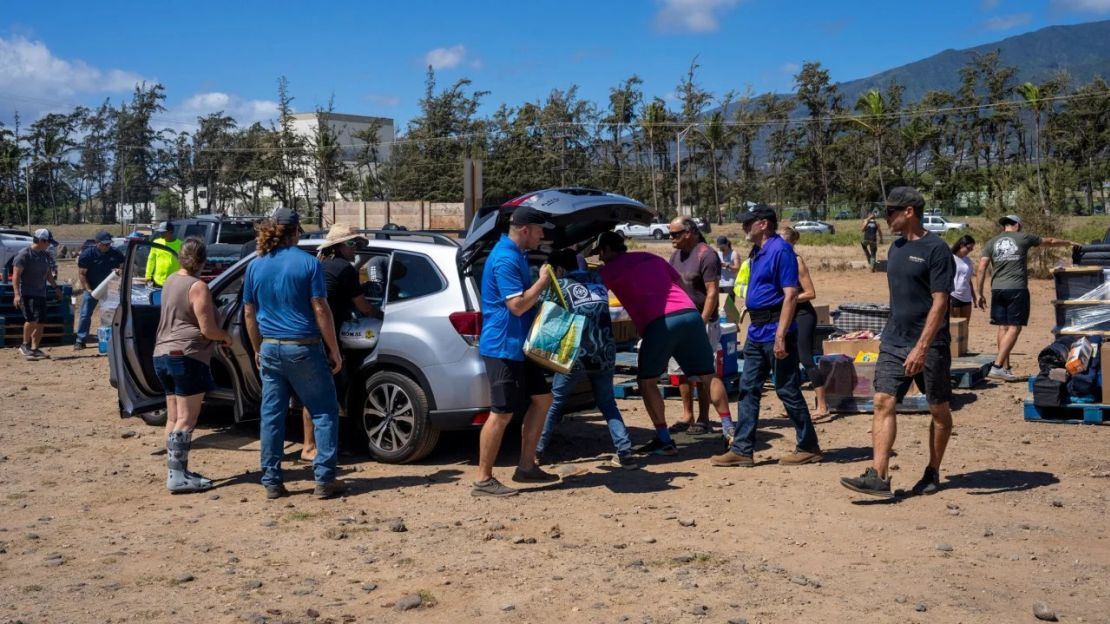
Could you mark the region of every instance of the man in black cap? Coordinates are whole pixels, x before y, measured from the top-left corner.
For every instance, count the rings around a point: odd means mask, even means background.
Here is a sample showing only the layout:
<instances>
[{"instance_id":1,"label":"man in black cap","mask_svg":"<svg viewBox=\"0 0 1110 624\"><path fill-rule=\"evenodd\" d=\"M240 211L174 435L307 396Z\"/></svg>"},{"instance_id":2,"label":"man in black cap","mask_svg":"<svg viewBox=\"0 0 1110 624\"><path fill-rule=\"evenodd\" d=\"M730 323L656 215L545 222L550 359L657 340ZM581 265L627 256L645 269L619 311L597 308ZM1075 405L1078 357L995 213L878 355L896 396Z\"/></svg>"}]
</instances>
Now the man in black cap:
<instances>
[{"instance_id":1,"label":"man in black cap","mask_svg":"<svg viewBox=\"0 0 1110 624\"><path fill-rule=\"evenodd\" d=\"M339 407L333 377L343 367L331 310L327 301L325 270L316 258L297 247L300 236L298 213L281 207L266 220L256 225L256 247L258 256L248 265L243 284L244 318L262 380L261 423L260 429L262 482L269 500L289 495L283 484L281 462L284 455L285 425L291 393L295 393L312 417L317 450L314 461L315 496L321 500L344 493L345 485L336 479Z\"/></svg>"},{"instance_id":2,"label":"man in black cap","mask_svg":"<svg viewBox=\"0 0 1110 624\"><path fill-rule=\"evenodd\" d=\"M909 187L893 188L885 202L887 223L891 231L903 233L890 246L887 268L891 315L883 330L874 381L874 411L872 428L873 465L857 478L841 478L843 487L868 495L885 498L893 497L890 485L889 460L896 433L895 406L914 382L925 392L932 418L929 437L929 463L922 477L912 490L916 494L931 494L939 490L939 469L952 428L952 419L949 404L951 393L951 361L948 322L948 297L953 283L955 268L950 249L943 238L922 228L924 199L918 191Z\"/></svg>"},{"instance_id":3,"label":"man in black cap","mask_svg":"<svg viewBox=\"0 0 1110 624\"><path fill-rule=\"evenodd\" d=\"M160 288L168 276L180 269L176 254L180 252L183 241L175 236L175 227L172 221L167 221L161 236L153 240L153 243L169 248L174 253L155 247L151 247L147 261L146 270L146 280L149 286Z\"/></svg>"},{"instance_id":4,"label":"man in black cap","mask_svg":"<svg viewBox=\"0 0 1110 624\"><path fill-rule=\"evenodd\" d=\"M524 357L523 343L535 317L535 308L550 281L550 272L543 266L535 283L531 283L527 252L538 248L546 230L554 227L541 212L529 206L518 206L513 210L508 234L503 234L488 256L483 270L481 294L482 324L479 346L490 387L491 410L480 434L478 475L470 493L474 496L504 497L517 494L519 490L503 485L493 475L493 468L505 431L515 412L524 412L520 458L512 480L524 483L544 483L558 480L558 476L542 471L536 463L535 453L546 415L553 398L542 368Z\"/></svg>"},{"instance_id":5,"label":"man in black cap","mask_svg":"<svg viewBox=\"0 0 1110 624\"><path fill-rule=\"evenodd\" d=\"M1002 232L987 242L981 256L977 281L979 295L977 304L980 309L986 308L984 284L988 268L992 277L990 323L997 326L997 356L988 374L989 377L1005 381L1016 381L1025 379L1014 374L1010 368L1009 356L1023 328L1028 322L1030 311L1030 295L1028 289L1027 255L1030 248L1043 245L1049 247L1080 246L1077 242L1037 236L1023 231L1022 218L1017 215L1007 215L997 221L1003 228Z\"/></svg>"},{"instance_id":6,"label":"man in black cap","mask_svg":"<svg viewBox=\"0 0 1110 624\"><path fill-rule=\"evenodd\" d=\"M19 251L13 259L12 266L13 306L21 311L25 321L23 327L23 340L19 349L20 354L28 360L44 359L50 357L39 348L43 327L47 314L47 284L52 285L59 300L62 296L62 289L57 284L49 248L52 235L48 229L40 228L33 233L31 245Z\"/></svg>"},{"instance_id":7,"label":"man in black cap","mask_svg":"<svg viewBox=\"0 0 1110 624\"><path fill-rule=\"evenodd\" d=\"M740 384L740 395L736 430L728 451L710 458L712 465L724 467L754 467L754 451L763 384L773 372L776 392L795 428L796 438L793 452L779 458L779 464L798 465L821 461L822 453L806 402L801 392L795 316L796 298L800 288L797 259L792 246L776 233L778 219L773 209L761 203L740 217L744 232L754 247L750 262L750 277L746 298L746 306L751 319L743 350L743 369Z\"/></svg>"},{"instance_id":8,"label":"man in black cap","mask_svg":"<svg viewBox=\"0 0 1110 624\"><path fill-rule=\"evenodd\" d=\"M76 338L74 345L75 350L84 349L90 328L92 315L98 302L91 294L113 272L117 272L125 259L122 253L112 247L112 235L103 229L94 236L95 244L81 252L77 261L80 282L84 289Z\"/></svg>"}]
</instances>

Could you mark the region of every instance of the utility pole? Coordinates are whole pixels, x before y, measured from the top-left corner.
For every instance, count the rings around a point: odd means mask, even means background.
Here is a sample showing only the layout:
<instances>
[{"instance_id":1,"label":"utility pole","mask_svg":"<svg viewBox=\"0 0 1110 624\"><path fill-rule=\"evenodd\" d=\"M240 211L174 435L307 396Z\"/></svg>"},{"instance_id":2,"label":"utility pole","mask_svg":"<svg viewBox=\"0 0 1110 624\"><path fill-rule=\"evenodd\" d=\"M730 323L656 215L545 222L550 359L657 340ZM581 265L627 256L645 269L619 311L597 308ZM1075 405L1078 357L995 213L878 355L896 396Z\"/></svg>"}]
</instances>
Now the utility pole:
<instances>
[{"instance_id":1,"label":"utility pole","mask_svg":"<svg viewBox=\"0 0 1110 624\"><path fill-rule=\"evenodd\" d=\"M688 132L696 128L696 124L692 124L676 134L676 156L677 178L677 197L676 216L686 216L684 210L682 202L682 177L681 164L682 160L681 155L681 142Z\"/></svg>"},{"instance_id":2,"label":"utility pole","mask_svg":"<svg viewBox=\"0 0 1110 624\"><path fill-rule=\"evenodd\" d=\"M30 162L25 167L25 174L26 180L25 185L27 220L27 228L29 232L31 229L31 217L30 194L30 186L31 182L30 173Z\"/></svg>"}]
</instances>

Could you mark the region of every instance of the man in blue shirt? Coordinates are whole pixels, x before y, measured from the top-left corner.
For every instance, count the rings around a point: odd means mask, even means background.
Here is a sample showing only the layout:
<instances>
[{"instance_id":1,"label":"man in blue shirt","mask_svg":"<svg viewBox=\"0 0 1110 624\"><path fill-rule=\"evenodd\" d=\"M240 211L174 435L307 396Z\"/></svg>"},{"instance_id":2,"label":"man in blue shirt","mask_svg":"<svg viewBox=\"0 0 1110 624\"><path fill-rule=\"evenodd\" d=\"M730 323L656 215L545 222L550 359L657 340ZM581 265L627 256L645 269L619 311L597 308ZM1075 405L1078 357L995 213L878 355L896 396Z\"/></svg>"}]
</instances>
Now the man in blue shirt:
<instances>
[{"instance_id":1,"label":"man in blue shirt","mask_svg":"<svg viewBox=\"0 0 1110 624\"><path fill-rule=\"evenodd\" d=\"M244 315L262 381L261 428L261 466L267 499L289 495L283 484L281 462L284 452L285 426L290 396L293 391L310 413L314 427L317 451L314 461L315 494L318 499L330 498L345 491L345 485L336 480L339 408L332 376L341 369L342 363L331 312L327 300L324 270L317 258L296 247L300 237L298 213L279 207L270 218L257 226L257 257L247 269L243 287Z\"/></svg>"},{"instance_id":2,"label":"man in blue shirt","mask_svg":"<svg viewBox=\"0 0 1110 624\"><path fill-rule=\"evenodd\" d=\"M538 248L546 230L554 227L541 212L529 206L519 206L511 216L509 234L502 235L487 259L482 274L481 303L483 317L479 351L484 361L490 386L491 410L480 435L478 480L473 483L472 496L513 496L519 491L502 484L493 477L492 470L506 428L515 413L526 411L522 428L522 442L520 458L512 479L517 482L538 483L557 481L558 477L541 470L535 463L535 452L546 414L552 402L552 396L542 369L524 357L523 344L535 316L535 307L551 280L545 266L541 268L537 281L529 286L531 278L526 252Z\"/></svg>"},{"instance_id":3,"label":"man in blue shirt","mask_svg":"<svg viewBox=\"0 0 1110 624\"><path fill-rule=\"evenodd\" d=\"M755 466L753 457L762 387L773 369L776 391L796 429L795 451L779 459L780 464L796 465L819 461L822 456L806 402L800 390L799 364L796 353L796 327L793 320L799 284L796 256L791 246L776 233L777 216L771 207L760 204L740 217L746 236L753 244L746 304L751 320L743 352L743 370L740 386L739 412L735 436L727 453L711 457L713 466Z\"/></svg>"},{"instance_id":4,"label":"man in blue shirt","mask_svg":"<svg viewBox=\"0 0 1110 624\"><path fill-rule=\"evenodd\" d=\"M95 245L82 251L78 259L79 278L84 289L76 338L74 346L75 350L85 349L92 316L98 302L92 295L92 291L122 265L126 257L111 246L112 240L111 234L101 229L95 236Z\"/></svg>"}]
</instances>

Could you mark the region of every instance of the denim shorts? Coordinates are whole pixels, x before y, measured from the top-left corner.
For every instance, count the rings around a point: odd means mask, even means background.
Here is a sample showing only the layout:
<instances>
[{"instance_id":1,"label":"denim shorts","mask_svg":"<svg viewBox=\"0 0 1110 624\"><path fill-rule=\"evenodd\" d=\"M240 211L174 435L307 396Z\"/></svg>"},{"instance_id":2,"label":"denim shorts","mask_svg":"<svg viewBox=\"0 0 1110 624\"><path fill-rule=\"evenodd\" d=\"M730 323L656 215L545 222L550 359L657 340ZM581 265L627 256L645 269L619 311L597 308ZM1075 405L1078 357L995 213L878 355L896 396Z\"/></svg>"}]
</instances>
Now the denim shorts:
<instances>
[{"instance_id":1,"label":"denim shorts","mask_svg":"<svg viewBox=\"0 0 1110 624\"><path fill-rule=\"evenodd\" d=\"M194 358L187 356L160 355L153 358L154 366L156 375L163 388L166 395L189 396L206 393L214 389L215 385L210 366Z\"/></svg>"},{"instance_id":2,"label":"denim shorts","mask_svg":"<svg viewBox=\"0 0 1110 624\"><path fill-rule=\"evenodd\" d=\"M667 371L669 359L673 357L676 363L687 376L713 376L716 370L715 353L707 336L706 326L701 316L696 310L691 309L680 312L668 314L649 323L643 334L638 356L638 379L656 379Z\"/></svg>"}]
</instances>

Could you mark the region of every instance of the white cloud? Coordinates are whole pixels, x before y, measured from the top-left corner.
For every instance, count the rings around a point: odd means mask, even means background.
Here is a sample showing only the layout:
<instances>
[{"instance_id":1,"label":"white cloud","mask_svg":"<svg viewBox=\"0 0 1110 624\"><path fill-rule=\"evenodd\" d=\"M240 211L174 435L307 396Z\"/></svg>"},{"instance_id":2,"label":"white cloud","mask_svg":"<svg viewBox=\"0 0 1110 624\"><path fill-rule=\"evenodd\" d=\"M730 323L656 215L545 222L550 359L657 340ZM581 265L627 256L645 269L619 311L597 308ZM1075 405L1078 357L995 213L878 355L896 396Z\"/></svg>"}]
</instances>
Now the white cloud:
<instances>
[{"instance_id":1,"label":"white cloud","mask_svg":"<svg viewBox=\"0 0 1110 624\"><path fill-rule=\"evenodd\" d=\"M167 111L158 116L165 126L176 131L194 131L197 125L197 118L220 111L236 120L238 127L247 127L258 121L265 125L278 118L278 103L270 100L253 100L222 92L206 92L193 95L178 104L169 106Z\"/></svg>"},{"instance_id":2,"label":"white cloud","mask_svg":"<svg viewBox=\"0 0 1110 624\"><path fill-rule=\"evenodd\" d=\"M793 75L797 73L801 68L799 64L792 62L785 62L780 68L782 72L788 74Z\"/></svg>"},{"instance_id":3,"label":"white cloud","mask_svg":"<svg viewBox=\"0 0 1110 624\"><path fill-rule=\"evenodd\" d=\"M655 26L658 31L672 33L701 33L717 31L722 14L730 10L738 4L740 0L658 0L661 6L655 17Z\"/></svg>"},{"instance_id":4,"label":"white cloud","mask_svg":"<svg viewBox=\"0 0 1110 624\"><path fill-rule=\"evenodd\" d=\"M466 59L467 52L466 47L460 44L450 47L442 47L433 49L426 53L425 58L425 65L431 66L434 70L448 69L456 67Z\"/></svg>"},{"instance_id":5,"label":"white cloud","mask_svg":"<svg viewBox=\"0 0 1110 624\"><path fill-rule=\"evenodd\" d=\"M53 105L64 104L78 96L128 92L145 79L140 74L120 69L100 69L78 59L63 59L55 56L43 42L30 40L20 36L8 38L0 37L0 93L13 97L13 102L18 104L19 99L33 103Z\"/></svg>"},{"instance_id":6,"label":"white cloud","mask_svg":"<svg viewBox=\"0 0 1110 624\"><path fill-rule=\"evenodd\" d=\"M1009 15L997 16L989 18L983 23L983 27L987 30L992 31L1006 31L1030 22L1032 18L1031 13L1019 13Z\"/></svg>"},{"instance_id":7,"label":"white cloud","mask_svg":"<svg viewBox=\"0 0 1110 624\"><path fill-rule=\"evenodd\" d=\"M394 95L370 94L365 98L372 103L380 106L391 107L397 107L400 103L400 98Z\"/></svg>"},{"instance_id":8,"label":"white cloud","mask_svg":"<svg viewBox=\"0 0 1110 624\"><path fill-rule=\"evenodd\" d=\"M1100 14L1110 13L1110 0L1052 0L1053 7L1066 10L1089 13Z\"/></svg>"}]
</instances>

